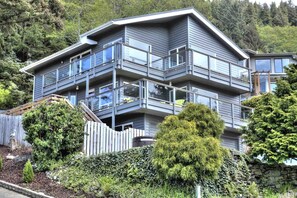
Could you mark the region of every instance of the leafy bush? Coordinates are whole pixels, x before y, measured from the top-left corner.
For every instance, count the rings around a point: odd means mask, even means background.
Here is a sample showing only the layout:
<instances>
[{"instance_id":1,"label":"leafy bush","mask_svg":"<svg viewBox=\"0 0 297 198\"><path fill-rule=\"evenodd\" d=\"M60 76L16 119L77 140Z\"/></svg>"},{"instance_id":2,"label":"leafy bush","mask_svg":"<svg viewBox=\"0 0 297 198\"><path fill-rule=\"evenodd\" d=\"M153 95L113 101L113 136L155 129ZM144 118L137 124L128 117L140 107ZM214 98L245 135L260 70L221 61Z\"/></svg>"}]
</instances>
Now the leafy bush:
<instances>
[{"instance_id":1,"label":"leafy bush","mask_svg":"<svg viewBox=\"0 0 297 198\"><path fill-rule=\"evenodd\" d=\"M30 183L32 182L34 178L34 174L32 166L30 160L28 160L25 165L23 171L23 181L26 183Z\"/></svg>"},{"instance_id":2,"label":"leafy bush","mask_svg":"<svg viewBox=\"0 0 297 198\"><path fill-rule=\"evenodd\" d=\"M214 178L217 174L223 160L224 149L221 147L219 138L224 129L224 123L220 118L217 113L213 111L206 106L201 104L197 104L189 103L177 116L173 115L167 116L163 122L159 126L159 131L157 132L153 158L153 164L162 176L169 180L186 181L184 182L196 183L205 178Z\"/></svg>"},{"instance_id":3,"label":"leafy bush","mask_svg":"<svg viewBox=\"0 0 297 198\"><path fill-rule=\"evenodd\" d=\"M1 155L0 157L0 171L2 171L3 167L3 159Z\"/></svg>"},{"instance_id":4,"label":"leafy bush","mask_svg":"<svg viewBox=\"0 0 297 198\"><path fill-rule=\"evenodd\" d=\"M84 124L83 115L79 109L75 108L71 108L66 102L61 102L57 103L47 104L45 103L34 109L24 114L23 119L23 126L26 132L26 140L32 145L33 151L33 158L37 165L37 170L46 170L53 164L58 160L61 159L70 154L80 150L82 146L83 142L84 134Z\"/></svg>"},{"instance_id":5,"label":"leafy bush","mask_svg":"<svg viewBox=\"0 0 297 198\"><path fill-rule=\"evenodd\" d=\"M203 138L197 135L196 123L185 120L181 120L176 116L167 116L163 122L159 126L160 129L157 134L156 138L157 140L154 147L153 164L157 169L161 175L170 180L181 180L187 182L197 182L206 177L214 178L217 174L220 167L223 161L223 155L224 153L219 140L213 137L207 137Z\"/></svg>"},{"instance_id":6,"label":"leafy bush","mask_svg":"<svg viewBox=\"0 0 297 198\"><path fill-rule=\"evenodd\" d=\"M202 137L209 137L209 136L213 137L218 138L220 137L224 130L224 121L222 120L217 112L213 111L205 105L201 104L188 103L184 109L177 115L180 120L192 121L195 122L196 126L197 134L198 135Z\"/></svg>"}]
</instances>

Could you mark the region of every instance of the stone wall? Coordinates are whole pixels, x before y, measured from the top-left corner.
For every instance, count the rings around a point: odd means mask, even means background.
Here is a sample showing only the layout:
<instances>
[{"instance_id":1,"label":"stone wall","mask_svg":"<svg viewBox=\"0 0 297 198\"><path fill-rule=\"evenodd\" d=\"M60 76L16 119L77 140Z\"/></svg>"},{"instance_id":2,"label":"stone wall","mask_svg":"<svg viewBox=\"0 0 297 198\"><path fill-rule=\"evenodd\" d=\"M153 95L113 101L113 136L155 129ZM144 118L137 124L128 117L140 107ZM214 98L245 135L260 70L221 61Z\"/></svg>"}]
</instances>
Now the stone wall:
<instances>
[{"instance_id":1,"label":"stone wall","mask_svg":"<svg viewBox=\"0 0 297 198\"><path fill-rule=\"evenodd\" d=\"M286 186L289 186L293 188L297 188L297 166L275 165L270 165L264 164L257 162L253 162L248 165L250 166L249 167L251 172L251 179L256 182L259 188L261 189L265 188L269 188L276 191L279 191Z\"/></svg>"}]
</instances>

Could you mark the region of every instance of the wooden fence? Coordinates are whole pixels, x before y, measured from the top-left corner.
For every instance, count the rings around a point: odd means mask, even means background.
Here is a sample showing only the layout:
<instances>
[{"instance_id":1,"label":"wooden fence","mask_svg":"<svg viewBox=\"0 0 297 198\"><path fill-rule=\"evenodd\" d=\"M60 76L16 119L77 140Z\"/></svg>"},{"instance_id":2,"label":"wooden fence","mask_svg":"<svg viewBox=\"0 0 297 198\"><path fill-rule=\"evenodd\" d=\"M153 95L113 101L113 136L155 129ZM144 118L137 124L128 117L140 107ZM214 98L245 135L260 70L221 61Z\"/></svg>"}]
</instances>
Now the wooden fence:
<instances>
[{"instance_id":1,"label":"wooden fence","mask_svg":"<svg viewBox=\"0 0 297 198\"><path fill-rule=\"evenodd\" d=\"M132 148L132 140L134 137L146 135L144 131L139 129L135 129L131 128L121 132L115 131L103 123L88 121L85 126L84 149L83 148L84 153L88 156L92 155L96 155L104 153L114 152L126 150L130 148Z\"/></svg>"},{"instance_id":2,"label":"wooden fence","mask_svg":"<svg viewBox=\"0 0 297 198\"><path fill-rule=\"evenodd\" d=\"M9 146L10 136L13 132L15 135L16 140L20 145L25 146L29 146L30 144L24 140L25 136L25 132L22 125L22 116L12 116L8 115L0 114L0 145L4 145Z\"/></svg>"},{"instance_id":3,"label":"wooden fence","mask_svg":"<svg viewBox=\"0 0 297 198\"><path fill-rule=\"evenodd\" d=\"M146 133L142 130L136 129L128 129L121 132L115 131L105 124L103 123L88 121L85 126L84 131L84 142L83 151L87 156L126 150L132 147L132 139L138 136L142 136ZM4 145L8 146L9 144L11 134L14 133L17 141L20 145L25 146L30 146L30 144L24 140L25 136L25 132L22 126L22 116L12 116L8 115L0 114L0 145Z\"/></svg>"}]
</instances>

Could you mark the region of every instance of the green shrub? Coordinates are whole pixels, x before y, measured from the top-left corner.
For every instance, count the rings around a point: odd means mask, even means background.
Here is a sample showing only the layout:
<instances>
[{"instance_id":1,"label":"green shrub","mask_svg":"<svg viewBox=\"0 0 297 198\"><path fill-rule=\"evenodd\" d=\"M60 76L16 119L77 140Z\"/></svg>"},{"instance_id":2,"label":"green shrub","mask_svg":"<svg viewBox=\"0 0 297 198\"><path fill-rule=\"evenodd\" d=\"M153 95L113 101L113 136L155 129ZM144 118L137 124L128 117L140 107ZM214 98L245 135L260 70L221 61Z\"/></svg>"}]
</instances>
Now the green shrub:
<instances>
[{"instance_id":1,"label":"green shrub","mask_svg":"<svg viewBox=\"0 0 297 198\"><path fill-rule=\"evenodd\" d=\"M0 171L2 171L3 167L3 159L1 155L0 157Z\"/></svg>"},{"instance_id":2,"label":"green shrub","mask_svg":"<svg viewBox=\"0 0 297 198\"><path fill-rule=\"evenodd\" d=\"M185 120L190 122L193 121L196 125L197 135L201 136L202 137L212 137L219 138L223 132L224 130L224 121L222 120L217 112L213 111L205 105L201 104L188 103L184 109L177 115L180 120Z\"/></svg>"},{"instance_id":3,"label":"green shrub","mask_svg":"<svg viewBox=\"0 0 297 198\"><path fill-rule=\"evenodd\" d=\"M147 147L135 148L120 152L100 155L86 158L82 155L76 155L69 159L61 168L54 171L55 177L65 186L76 191L82 191L90 193L94 193L99 197L104 197L104 192L101 188L98 178L105 177L111 178L114 180L109 187L106 183L104 189L110 189L110 196L115 195L122 195L119 197L194 197L194 191L193 185L181 181L175 182L167 182L158 177L157 170L152 164L153 146L145 146ZM237 152L235 156L225 153L223 163L218 173L218 177L214 179L208 179L204 178L201 182L204 197L210 197L213 195L218 195L228 197L232 197L228 191L228 185L234 187L234 194L238 197L242 194L244 198L249 196L250 176L249 170L245 161L244 157L239 155ZM102 183L105 183L109 180L105 178Z\"/></svg>"},{"instance_id":4,"label":"green shrub","mask_svg":"<svg viewBox=\"0 0 297 198\"><path fill-rule=\"evenodd\" d=\"M163 122L159 126L159 131L157 132L153 158L153 164L159 172L161 176L168 180L172 180L196 183L206 178L215 178L223 162L223 157L225 149L221 147L219 137L224 128L224 124L217 114L204 105L190 103L177 116L173 115L167 116Z\"/></svg>"},{"instance_id":5,"label":"green shrub","mask_svg":"<svg viewBox=\"0 0 297 198\"><path fill-rule=\"evenodd\" d=\"M25 139L32 145L33 151L33 158L37 166L37 170L47 170L53 164L57 161L72 153L79 151L82 147L84 135L84 125L83 114L79 109L75 108L71 108L66 102L62 102L58 103L47 104L45 103L34 109L24 114L23 119L23 126L26 132L26 136Z\"/></svg>"},{"instance_id":6,"label":"green shrub","mask_svg":"<svg viewBox=\"0 0 297 198\"><path fill-rule=\"evenodd\" d=\"M248 189L249 193L249 197L252 198L258 198L260 196L258 187L256 183L254 182L252 182Z\"/></svg>"},{"instance_id":7,"label":"green shrub","mask_svg":"<svg viewBox=\"0 0 297 198\"><path fill-rule=\"evenodd\" d=\"M26 183L31 183L34 179L34 174L32 166L30 160L28 160L25 165L23 171L23 181Z\"/></svg>"}]
</instances>

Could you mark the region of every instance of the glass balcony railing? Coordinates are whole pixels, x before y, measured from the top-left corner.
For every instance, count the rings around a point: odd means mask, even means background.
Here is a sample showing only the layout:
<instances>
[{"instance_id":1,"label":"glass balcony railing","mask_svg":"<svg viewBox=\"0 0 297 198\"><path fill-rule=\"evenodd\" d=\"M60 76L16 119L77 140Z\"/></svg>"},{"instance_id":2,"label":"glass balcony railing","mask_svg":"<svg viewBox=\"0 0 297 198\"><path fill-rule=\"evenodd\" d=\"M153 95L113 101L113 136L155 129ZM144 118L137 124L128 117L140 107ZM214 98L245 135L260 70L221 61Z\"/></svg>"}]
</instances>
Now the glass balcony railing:
<instances>
[{"instance_id":1,"label":"glass balcony railing","mask_svg":"<svg viewBox=\"0 0 297 198\"><path fill-rule=\"evenodd\" d=\"M139 106L140 102L147 104L149 109L149 104L153 104L156 106L160 106L160 111L165 108L166 109L177 113L189 102L204 104L213 110L219 113L221 117L225 122L234 124L235 125L239 125L248 118L252 110L251 108L232 103L215 98L205 95L196 93L179 88L148 80L144 79L139 81L126 84L113 90L108 91L87 99L87 103L90 109L94 111L98 110L100 111L112 108L116 108L122 105L135 102L135 106ZM115 98L115 105L113 105L113 95Z\"/></svg>"},{"instance_id":2,"label":"glass balcony railing","mask_svg":"<svg viewBox=\"0 0 297 198\"><path fill-rule=\"evenodd\" d=\"M94 68L114 62L119 59L147 68L147 70L150 68L160 71L169 71L173 68L188 65L186 66L196 67L206 71L208 74L217 78L224 77L229 79L231 85L233 80L234 81L242 82L247 84L250 83L250 73L249 69L236 64L225 61L213 56L208 55L191 49L182 50L177 53L173 53L165 57L161 57L154 55L149 52L130 46L126 44L117 43L102 50L94 52L94 53L82 58L66 64L58 69L49 72L44 75L44 85L45 87L64 80L84 73Z\"/></svg>"}]
</instances>

